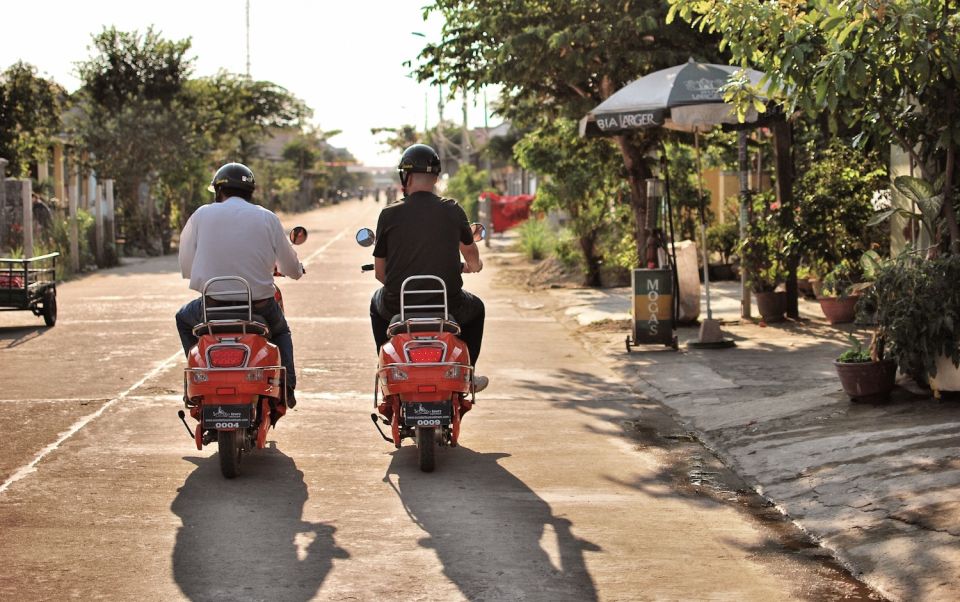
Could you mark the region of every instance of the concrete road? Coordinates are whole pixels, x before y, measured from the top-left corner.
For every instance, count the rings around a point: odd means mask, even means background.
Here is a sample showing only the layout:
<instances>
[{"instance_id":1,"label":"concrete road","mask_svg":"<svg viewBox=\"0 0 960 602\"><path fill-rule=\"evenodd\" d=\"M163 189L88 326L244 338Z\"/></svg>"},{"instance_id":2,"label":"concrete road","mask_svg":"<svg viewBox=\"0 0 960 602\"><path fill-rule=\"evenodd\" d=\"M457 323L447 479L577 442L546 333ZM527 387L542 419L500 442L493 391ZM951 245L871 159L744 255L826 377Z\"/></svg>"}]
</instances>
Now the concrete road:
<instances>
[{"instance_id":1,"label":"concrete road","mask_svg":"<svg viewBox=\"0 0 960 602\"><path fill-rule=\"evenodd\" d=\"M358 269L370 256L352 240L357 227L374 224L379 206L369 202L338 205L296 217L312 234L300 252L309 272L301 282L281 282L295 342L300 381L298 406L270 434L270 448L245 457L240 479L222 479L214 447L197 452L178 419L183 361L173 322L174 311L192 296L178 276L175 257L151 259L70 282L59 289L60 324L49 330L28 313L0 313L0 407L6 415L0 462L0 600L703 600L865 599L874 597L780 521L748 508L748 497L704 449L676 434L676 426L660 407L638 395L541 309L535 296L497 284L495 260L482 274L466 276L468 287L486 300L488 323L480 367L492 382L464 423L460 448L440 450L435 474L419 473L410 443L398 450L380 440L369 419L375 358L366 311L375 280Z\"/></svg>"}]
</instances>

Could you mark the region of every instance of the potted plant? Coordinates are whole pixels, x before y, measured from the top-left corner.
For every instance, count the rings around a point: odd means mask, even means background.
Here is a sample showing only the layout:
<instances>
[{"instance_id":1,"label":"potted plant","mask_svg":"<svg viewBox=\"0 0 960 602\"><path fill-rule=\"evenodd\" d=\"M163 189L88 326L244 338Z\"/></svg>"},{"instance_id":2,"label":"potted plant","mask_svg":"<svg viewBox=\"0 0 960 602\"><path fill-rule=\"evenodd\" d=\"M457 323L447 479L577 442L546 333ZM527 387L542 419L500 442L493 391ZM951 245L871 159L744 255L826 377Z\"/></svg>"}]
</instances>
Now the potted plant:
<instances>
[{"instance_id":1,"label":"potted plant","mask_svg":"<svg viewBox=\"0 0 960 602\"><path fill-rule=\"evenodd\" d=\"M734 221L722 223L715 223L706 229L707 245L710 251L717 253L720 257L721 262L717 264L709 264L709 271L711 280L732 280L736 278L734 266L731 260L739 242L739 225Z\"/></svg>"},{"instance_id":2,"label":"potted plant","mask_svg":"<svg viewBox=\"0 0 960 602\"><path fill-rule=\"evenodd\" d=\"M896 214L918 221L927 241L916 249L911 245L895 259L878 264L876 280L864 295L862 313L874 313L878 326L887 333L890 356L895 359L901 371L921 384L929 384L938 398L942 392L960 392L960 286L960 255L948 252L944 244L946 224L942 216L944 179L942 175L934 183L908 176L897 177L893 185L920 211L892 207L877 214L870 223L879 223Z\"/></svg>"},{"instance_id":3,"label":"potted plant","mask_svg":"<svg viewBox=\"0 0 960 602\"><path fill-rule=\"evenodd\" d=\"M880 268L875 283L864 293L863 304L864 312L875 312L878 326L885 334L891 358L895 359L900 370L921 384L928 383L938 397L942 391L960 391L960 288L960 255L950 255L924 260L916 251L903 254Z\"/></svg>"},{"instance_id":4,"label":"potted plant","mask_svg":"<svg viewBox=\"0 0 960 602\"><path fill-rule=\"evenodd\" d=\"M848 334L852 346L837 358L834 364L844 392L855 402L867 402L886 401L895 384L896 370L896 363L891 359L883 357L883 337L875 332L870 347L865 349L857 338Z\"/></svg>"},{"instance_id":5,"label":"potted plant","mask_svg":"<svg viewBox=\"0 0 960 602\"><path fill-rule=\"evenodd\" d=\"M860 295L854 292L854 286L862 280L862 271L858 263L847 260L843 260L824 277L818 301L825 316L830 324L836 324L852 322L856 315L856 308Z\"/></svg>"},{"instance_id":6,"label":"potted plant","mask_svg":"<svg viewBox=\"0 0 960 602\"><path fill-rule=\"evenodd\" d=\"M785 255L784 248L787 237L783 236L776 221L776 215L768 215L749 224L746 235L738 247L742 268L745 272L747 281L756 298L759 313L765 322L776 322L783 321L786 310L786 293L776 290L785 280L786 272L784 260Z\"/></svg>"}]
</instances>

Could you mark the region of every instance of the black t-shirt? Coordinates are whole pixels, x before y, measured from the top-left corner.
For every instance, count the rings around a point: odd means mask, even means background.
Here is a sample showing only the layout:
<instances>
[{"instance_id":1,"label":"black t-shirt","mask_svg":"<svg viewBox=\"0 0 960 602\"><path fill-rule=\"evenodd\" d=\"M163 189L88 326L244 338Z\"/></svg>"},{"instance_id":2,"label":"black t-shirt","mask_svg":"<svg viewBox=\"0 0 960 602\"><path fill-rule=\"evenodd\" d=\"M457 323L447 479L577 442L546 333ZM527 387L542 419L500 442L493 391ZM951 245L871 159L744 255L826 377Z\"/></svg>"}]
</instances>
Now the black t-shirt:
<instances>
[{"instance_id":1,"label":"black t-shirt","mask_svg":"<svg viewBox=\"0 0 960 602\"><path fill-rule=\"evenodd\" d=\"M460 243L468 245L473 242L471 227L463 209L455 200L442 198L429 192L416 192L401 201L385 207L380 213L376 234L376 244L373 251L374 257L386 258L385 304L390 312L399 314L401 285L407 277L415 275L433 275L441 278L446 286L450 312L459 306L463 284L461 274ZM440 297L429 299L424 295L415 295L407 299L407 305L442 303ZM424 289L437 288L436 283L412 283L408 288Z\"/></svg>"}]
</instances>

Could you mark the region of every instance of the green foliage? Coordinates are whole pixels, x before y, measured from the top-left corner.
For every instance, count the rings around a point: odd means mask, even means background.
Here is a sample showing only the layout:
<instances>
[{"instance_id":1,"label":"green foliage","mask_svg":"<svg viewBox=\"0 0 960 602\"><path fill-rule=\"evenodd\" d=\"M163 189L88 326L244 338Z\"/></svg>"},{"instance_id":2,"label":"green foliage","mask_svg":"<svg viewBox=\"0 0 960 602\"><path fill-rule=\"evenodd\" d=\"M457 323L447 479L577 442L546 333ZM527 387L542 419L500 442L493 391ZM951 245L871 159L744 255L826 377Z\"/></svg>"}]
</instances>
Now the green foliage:
<instances>
[{"instance_id":1,"label":"green foliage","mask_svg":"<svg viewBox=\"0 0 960 602\"><path fill-rule=\"evenodd\" d=\"M842 262L853 263L874 243L881 247L885 245L873 236L875 230L867 227L874 212L871 202L872 193L886 184L886 170L875 155L862 153L835 140L829 147L821 151L810 150L806 164L795 184L795 193L798 210L796 218L796 235L803 254L801 259L821 273L828 272Z\"/></svg>"},{"instance_id":2,"label":"green foliage","mask_svg":"<svg viewBox=\"0 0 960 602\"><path fill-rule=\"evenodd\" d=\"M568 229L563 229L557 235L553 250L553 255L567 268L574 268L582 265L583 258L575 235Z\"/></svg>"},{"instance_id":3,"label":"green foliage","mask_svg":"<svg viewBox=\"0 0 960 602\"><path fill-rule=\"evenodd\" d=\"M61 130L60 116L63 109L64 89L54 82L38 76L36 68L21 61L14 64L0 74L0 157L9 160L8 171L14 177L24 177L28 175L30 164L45 157L51 138Z\"/></svg>"},{"instance_id":4,"label":"green foliage","mask_svg":"<svg viewBox=\"0 0 960 602\"><path fill-rule=\"evenodd\" d=\"M755 196L757 214L752 222L748 225L745 237L741 240L737 250L741 260L741 269L745 270L747 281L754 292L771 292L784 282L787 274L786 264L788 256L795 241L790 232L783 227L780 212L763 213L765 207L772 198L772 193L765 193Z\"/></svg>"},{"instance_id":5,"label":"green foliage","mask_svg":"<svg viewBox=\"0 0 960 602\"><path fill-rule=\"evenodd\" d=\"M530 218L518 227L518 231L520 235L519 245L524 254L531 260L540 260L546 258L554 244L554 236L545 220Z\"/></svg>"},{"instance_id":6,"label":"green foliage","mask_svg":"<svg viewBox=\"0 0 960 602\"><path fill-rule=\"evenodd\" d=\"M193 61L187 57L190 40L170 41L151 28L144 33L120 31L111 26L93 37L92 56L77 65L83 84L78 96L81 114L75 127L81 147L90 152L90 167L114 179L118 206L129 248L158 254L168 248L173 232L180 229L195 208L211 198L205 190L213 169L230 160L250 161L271 127L298 125L310 113L303 103L275 84L221 72L210 78L190 79ZM149 204L141 201L141 187L150 187Z\"/></svg>"},{"instance_id":7,"label":"green foliage","mask_svg":"<svg viewBox=\"0 0 960 602\"><path fill-rule=\"evenodd\" d=\"M852 294L854 285L862 281L864 277L862 268L859 262L848 259L844 259L825 275L822 282L821 294L825 297L845 297Z\"/></svg>"},{"instance_id":8,"label":"green foliage","mask_svg":"<svg viewBox=\"0 0 960 602\"><path fill-rule=\"evenodd\" d=\"M488 173L469 164L460 166L456 173L447 182L445 196L458 200L463 207L469 219L474 222L477 218L478 198L482 192L490 190Z\"/></svg>"},{"instance_id":9,"label":"green foliage","mask_svg":"<svg viewBox=\"0 0 960 602\"><path fill-rule=\"evenodd\" d=\"M847 334L848 339L851 343L851 347L840 355L837 359L838 362L845 363L862 363L871 361L871 357L869 348L864 348L860 340L851 334Z\"/></svg>"},{"instance_id":10,"label":"green foliage","mask_svg":"<svg viewBox=\"0 0 960 602\"><path fill-rule=\"evenodd\" d=\"M443 83L453 89L477 89L485 85L501 85L503 92L498 112L520 129L542 130L563 119L575 122L618 89L643 74L685 62L692 54L708 61L717 57L714 36L697 32L682 23L665 24L666 6L662 1L612 2L601 0L517 0L509 3L496 0L434 0L424 13L438 13L445 21L441 40L424 48L416 73L420 79ZM636 227L646 212L644 179L652 176L651 161L647 156L664 134L662 128L648 128L617 139L623 169L617 177L626 177L636 194L617 196L618 200L632 207L637 218L632 221L636 247L644 247L645 229ZM576 128L569 128L562 146L567 149L580 145ZM586 250L588 280L595 280L596 257ZM551 169L555 179L569 180L564 171ZM589 227L575 226L581 236L588 236ZM561 188L578 187L577 183L563 182ZM589 240L584 240L584 250L593 246Z\"/></svg>"},{"instance_id":11,"label":"green foliage","mask_svg":"<svg viewBox=\"0 0 960 602\"><path fill-rule=\"evenodd\" d=\"M720 254L723 263L729 263L730 258L736 249L740 239L739 234L739 225L735 222L729 222L721 223L716 223L707 228L706 232L707 240L707 245L710 251Z\"/></svg>"},{"instance_id":12,"label":"green foliage","mask_svg":"<svg viewBox=\"0 0 960 602\"><path fill-rule=\"evenodd\" d=\"M669 21L678 16L702 30L721 35L722 49L730 51L736 63L764 71L773 96L778 96L785 115L792 115L797 109L814 118L826 113L831 131L837 132L841 124L859 130L856 141L872 140L884 146L895 141L909 153L926 177L939 171L945 160L954 162L960 137L960 106L957 83L960 78L960 13L950 0L910 0L874 3L810 0L803 2L771 2L764 0L729 0L722 2L704 2L700 0L670 0ZM952 203L947 203L945 210L951 216L950 231L954 244L960 244L960 233ZM953 182L946 182L945 191L952 193Z\"/></svg>"},{"instance_id":13,"label":"green foliage","mask_svg":"<svg viewBox=\"0 0 960 602\"><path fill-rule=\"evenodd\" d=\"M536 208L543 210L555 209L563 211L570 217L570 228L579 241L579 248L583 256L587 282L593 286L600 283L599 269L604 253L600 247L602 236L613 237L617 240L624 234L623 224L630 218L623 215L624 205L615 201L623 197L625 187L619 176L619 159L613 146L606 140L585 139L577 136L577 122L571 119L546 120L528 133L513 147L520 165L544 176L537 190Z\"/></svg>"},{"instance_id":14,"label":"green foliage","mask_svg":"<svg viewBox=\"0 0 960 602\"><path fill-rule=\"evenodd\" d=\"M936 358L941 355L949 357L955 366L960 366L960 289L960 256L952 255L924 261L914 253L904 253L879 269L877 278L872 287L866 291L860 302L862 313L876 313L879 334L889 343L889 354L896 360L900 370L923 383L927 376L936 374Z\"/></svg>"}]
</instances>

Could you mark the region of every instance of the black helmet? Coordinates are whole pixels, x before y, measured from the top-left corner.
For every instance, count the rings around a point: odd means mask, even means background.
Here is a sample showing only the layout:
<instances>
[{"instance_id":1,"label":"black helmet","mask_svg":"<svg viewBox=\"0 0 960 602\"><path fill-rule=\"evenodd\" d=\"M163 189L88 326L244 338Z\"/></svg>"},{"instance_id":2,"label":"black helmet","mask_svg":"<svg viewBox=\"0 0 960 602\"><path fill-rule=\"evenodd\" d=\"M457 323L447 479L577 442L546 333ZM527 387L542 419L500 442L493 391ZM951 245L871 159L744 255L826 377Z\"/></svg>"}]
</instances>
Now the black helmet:
<instances>
[{"instance_id":1,"label":"black helmet","mask_svg":"<svg viewBox=\"0 0 960 602\"><path fill-rule=\"evenodd\" d=\"M208 190L215 191L221 187L227 188L244 192L251 193L255 191L255 180L253 172L242 163L228 163L220 167L215 174Z\"/></svg>"},{"instance_id":2,"label":"black helmet","mask_svg":"<svg viewBox=\"0 0 960 602\"><path fill-rule=\"evenodd\" d=\"M441 171L441 166L440 159L436 151L430 146L423 144L415 144L404 150L397 169L400 177L401 182L405 187L408 173L426 173L435 175L439 175Z\"/></svg>"}]
</instances>

